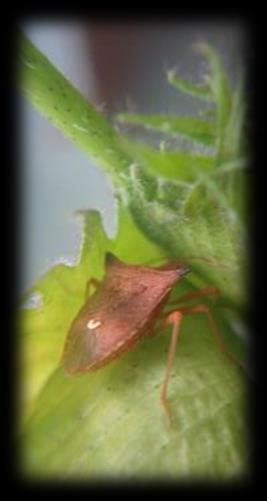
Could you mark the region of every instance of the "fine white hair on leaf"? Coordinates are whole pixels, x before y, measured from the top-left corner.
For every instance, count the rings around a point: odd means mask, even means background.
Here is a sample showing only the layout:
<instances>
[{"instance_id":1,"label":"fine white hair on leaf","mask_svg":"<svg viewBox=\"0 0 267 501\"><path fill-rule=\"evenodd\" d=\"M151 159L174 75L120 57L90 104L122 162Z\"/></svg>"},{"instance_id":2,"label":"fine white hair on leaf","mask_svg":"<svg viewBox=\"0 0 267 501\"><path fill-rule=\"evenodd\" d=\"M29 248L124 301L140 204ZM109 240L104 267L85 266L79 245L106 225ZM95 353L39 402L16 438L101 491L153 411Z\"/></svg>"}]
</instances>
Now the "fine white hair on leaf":
<instances>
[{"instance_id":1,"label":"fine white hair on leaf","mask_svg":"<svg viewBox=\"0 0 267 501\"><path fill-rule=\"evenodd\" d=\"M136 162L134 162L129 165L129 170L131 178L134 179L136 178L136 169L141 166Z\"/></svg>"},{"instance_id":2,"label":"fine white hair on leaf","mask_svg":"<svg viewBox=\"0 0 267 501\"><path fill-rule=\"evenodd\" d=\"M79 125L79 124L74 123L72 124L73 128L74 128L82 132L88 133L88 129L86 129L86 128Z\"/></svg>"}]
</instances>

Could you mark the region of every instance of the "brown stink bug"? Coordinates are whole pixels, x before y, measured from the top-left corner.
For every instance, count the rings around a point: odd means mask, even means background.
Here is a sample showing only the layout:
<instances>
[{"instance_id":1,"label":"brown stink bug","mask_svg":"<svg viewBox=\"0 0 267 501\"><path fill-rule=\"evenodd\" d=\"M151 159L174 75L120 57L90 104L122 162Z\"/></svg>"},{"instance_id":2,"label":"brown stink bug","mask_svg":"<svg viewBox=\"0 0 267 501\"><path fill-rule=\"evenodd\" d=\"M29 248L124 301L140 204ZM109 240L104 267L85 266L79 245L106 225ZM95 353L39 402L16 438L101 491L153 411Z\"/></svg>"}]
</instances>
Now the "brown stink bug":
<instances>
[{"instance_id":1,"label":"brown stink bug","mask_svg":"<svg viewBox=\"0 0 267 501\"><path fill-rule=\"evenodd\" d=\"M211 287L183 295L175 303L176 307L164 313L164 307L175 284L190 270L180 262L172 262L156 268L140 265L125 264L109 253L106 256L106 275L101 283L92 278L87 284L97 286L94 294L88 298L78 313L69 330L63 353L63 365L67 373L72 375L96 370L131 349L137 341L151 332L156 322L161 319L164 325L172 324L172 333L165 375L161 392L161 402L167 415L171 415L167 397L167 389L175 354L181 321L184 315L200 313L205 313L221 350L227 353L207 304L199 304L190 307L183 306L179 307L179 303L199 297L217 294L217 289Z\"/></svg>"}]
</instances>

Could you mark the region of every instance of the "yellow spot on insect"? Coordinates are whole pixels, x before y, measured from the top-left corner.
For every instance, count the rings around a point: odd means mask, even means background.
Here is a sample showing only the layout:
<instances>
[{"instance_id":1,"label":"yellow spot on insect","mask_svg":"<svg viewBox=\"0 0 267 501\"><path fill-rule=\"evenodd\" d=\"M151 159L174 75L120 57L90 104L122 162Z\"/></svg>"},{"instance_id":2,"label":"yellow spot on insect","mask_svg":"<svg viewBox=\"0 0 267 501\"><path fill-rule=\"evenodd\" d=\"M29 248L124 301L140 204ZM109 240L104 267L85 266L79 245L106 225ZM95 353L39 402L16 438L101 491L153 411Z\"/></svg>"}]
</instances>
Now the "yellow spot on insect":
<instances>
[{"instance_id":1,"label":"yellow spot on insect","mask_svg":"<svg viewBox=\"0 0 267 501\"><path fill-rule=\"evenodd\" d=\"M95 329L101 325L101 322L99 321L95 321L94 319L90 319L92 320L89 320L87 324L87 328L91 330Z\"/></svg>"}]
</instances>

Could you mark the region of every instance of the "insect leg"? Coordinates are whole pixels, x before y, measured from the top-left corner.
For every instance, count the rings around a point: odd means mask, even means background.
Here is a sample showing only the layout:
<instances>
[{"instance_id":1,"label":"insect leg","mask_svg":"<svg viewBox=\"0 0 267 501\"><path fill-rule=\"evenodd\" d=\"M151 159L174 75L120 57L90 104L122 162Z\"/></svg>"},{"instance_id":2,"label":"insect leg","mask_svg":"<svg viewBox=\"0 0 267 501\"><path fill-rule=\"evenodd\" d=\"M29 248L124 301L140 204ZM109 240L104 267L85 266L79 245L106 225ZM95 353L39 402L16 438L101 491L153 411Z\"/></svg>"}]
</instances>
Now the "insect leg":
<instances>
[{"instance_id":1,"label":"insect leg","mask_svg":"<svg viewBox=\"0 0 267 501\"><path fill-rule=\"evenodd\" d=\"M85 294L85 300L86 298L87 300L90 295L91 290L90 290L92 286L95 288L99 287L100 281L94 278L90 278L86 283Z\"/></svg>"},{"instance_id":2,"label":"insect leg","mask_svg":"<svg viewBox=\"0 0 267 501\"><path fill-rule=\"evenodd\" d=\"M169 348L168 357L166 368L165 375L161 391L160 398L162 404L165 412L169 420L171 419L171 409L167 397L167 390L170 377L175 355L176 349L177 341L180 331L180 326L183 315L181 312L176 310L167 316L165 320L165 325L172 324L173 326L172 335Z\"/></svg>"},{"instance_id":3,"label":"insect leg","mask_svg":"<svg viewBox=\"0 0 267 501\"><path fill-rule=\"evenodd\" d=\"M226 347L223 339L216 324L211 311L209 307L205 304L199 304L192 307L182 307L181 312L185 315L189 315L193 314L204 313L207 317L210 326L216 342L219 349L230 361L239 366L240 365L233 355L229 351Z\"/></svg>"},{"instance_id":4,"label":"insect leg","mask_svg":"<svg viewBox=\"0 0 267 501\"><path fill-rule=\"evenodd\" d=\"M199 304L192 307L183 307L178 310L176 309L168 313L164 321L164 325L172 324L173 326L172 335L168 355L168 357L165 375L160 396L161 402L169 420L171 419L171 411L167 396L167 390L175 355L177 342L180 331L180 325L184 315L198 314L201 313L205 313L219 349L230 361L239 366L240 365L233 355L228 351L220 334L209 307L205 304Z\"/></svg>"}]
</instances>

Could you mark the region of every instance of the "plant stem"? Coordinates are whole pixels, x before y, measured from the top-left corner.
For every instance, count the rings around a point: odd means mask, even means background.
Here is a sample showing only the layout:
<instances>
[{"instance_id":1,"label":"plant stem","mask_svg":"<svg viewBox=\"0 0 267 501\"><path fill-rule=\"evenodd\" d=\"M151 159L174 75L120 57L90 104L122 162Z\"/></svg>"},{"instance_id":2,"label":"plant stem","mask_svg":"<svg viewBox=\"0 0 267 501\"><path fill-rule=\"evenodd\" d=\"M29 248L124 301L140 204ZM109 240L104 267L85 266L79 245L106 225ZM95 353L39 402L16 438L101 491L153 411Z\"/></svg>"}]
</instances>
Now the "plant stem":
<instances>
[{"instance_id":1,"label":"plant stem","mask_svg":"<svg viewBox=\"0 0 267 501\"><path fill-rule=\"evenodd\" d=\"M18 42L19 60L19 83L25 96L37 110L61 131L63 135L72 140L74 144L94 158L111 176L113 180L121 185L128 179L123 175L133 160L124 150L119 136L103 115L96 110L50 62L24 35L20 33Z\"/></svg>"}]
</instances>

